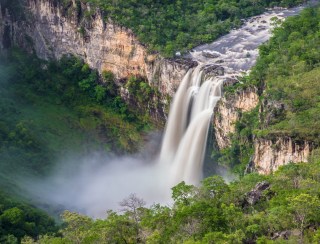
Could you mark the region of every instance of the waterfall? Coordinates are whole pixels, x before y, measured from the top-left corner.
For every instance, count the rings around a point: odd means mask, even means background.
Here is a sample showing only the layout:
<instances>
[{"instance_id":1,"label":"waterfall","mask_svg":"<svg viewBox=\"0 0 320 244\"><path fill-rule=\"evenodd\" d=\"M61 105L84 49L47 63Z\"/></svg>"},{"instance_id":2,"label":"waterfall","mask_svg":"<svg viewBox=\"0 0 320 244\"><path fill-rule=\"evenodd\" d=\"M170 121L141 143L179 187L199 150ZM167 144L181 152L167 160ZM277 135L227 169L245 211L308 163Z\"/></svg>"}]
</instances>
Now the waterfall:
<instances>
[{"instance_id":1,"label":"waterfall","mask_svg":"<svg viewBox=\"0 0 320 244\"><path fill-rule=\"evenodd\" d=\"M205 78L203 71L203 66L199 65L196 69L188 71L181 83L172 102L164 136L160 156L160 163L168 165L170 170L169 179L171 186L183 181L190 184L198 185L202 177L202 168L209 129L215 105L221 97L222 90L223 78L219 77L215 77Z\"/></svg>"},{"instance_id":2,"label":"waterfall","mask_svg":"<svg viewBox=\"0 0 320 244\"><path fill-rule=\"evenodd\" d=\"M193 70L189 70L181 82L171 106L159 160L153 161L154 155L148 152L146 157L139 155L115 157L97 154L88 155L79 161L79 154L69 158L61 158L57 168L45 179L34 180L29 178L20 182L19 186L23 191L28 192L35 199L41 199L41 205L55 206L60 209L61 207L93 216L101 218L105 217L106 209L118 210L118 203L133 192L150 204L157 203L166 204L170 202L171 193L170 188L174 185L184 180L187 184L198 184L202 177L203 165L208 135L215 105L221 95L221 90L224 79L232 79L251 69L258 56L258 47L269 39L272 27L271 23L274 17L283 18L297 14L304 6L293 9L270 11L260 16L254 17L245 22L241 28L234 30L212 43L203 45L193 49L187 57L202 64ZM223 77L208 78L203 71L207 64L221 67L225 70Z\"/></svg>"}]
</instances>

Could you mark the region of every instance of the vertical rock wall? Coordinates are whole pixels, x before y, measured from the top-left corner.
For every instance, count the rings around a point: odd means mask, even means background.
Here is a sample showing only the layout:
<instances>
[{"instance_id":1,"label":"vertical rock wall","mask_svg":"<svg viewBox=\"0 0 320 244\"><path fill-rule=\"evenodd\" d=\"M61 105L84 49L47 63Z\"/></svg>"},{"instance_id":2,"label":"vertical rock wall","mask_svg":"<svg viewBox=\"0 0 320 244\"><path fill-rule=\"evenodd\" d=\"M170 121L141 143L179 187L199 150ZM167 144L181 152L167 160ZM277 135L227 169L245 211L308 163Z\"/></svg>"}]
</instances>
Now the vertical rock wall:
<instances>
[{"instance_id":1,"label":"vertical rock wall","mask_svg":"<svg viewBox=\"0 0 320 244\"><path fill-rule=\"evenodd\" d=\"M175 60L165 59L157 54L149 54L146 47L139 42L133 32L129 29L119 26L104 16L99 9L92 9L88 4L82 4L79 11L79 6L73 5L68 7L67 9L59 5L59 1L49 0L24 0L25 16L21 19L12 18L8 10L0 11L0 37L1 49L8 47L12 45L17 45L35 53L42 59L58 59L67 54L71 54L79 57L89 64L91 68L96 69L101 73L104 71L110 71L114 73L123 91L127 79L131 76L141 77L146 78L151 86L157 89L160 93L160 97L154 97L150 98L150 103L155 103L159 104L155 111L148 111L149 104L143 109L157 120L165 121L164 114L165 106L169 97L173 96L180 82L188 69L197 65L197 62L186 60Z\"/></svg>"},{"instance_id":2,"label":"vertical rock wall","mask_svg":"<svg viewBox=\"0 0 320 244\"><path fill-rule=\"evenodd\" d=\"M231 144L230 134L235 132L235 124L237 120L239 120L240 116L242 112L247 112L253 109L258 105L259 99L256 89L251 88L239 91L234 94L229 94L221 99L218 104L215 110L214 122L215 134L215 138L219 148L223 149L230 146Z\"/></svg>"},{"instance_id":3,"label":"vertical rock wall","mask_svg":"<svg viewBox=\"0 0 320 244\"><path fill-rule=\"evenodd\" d=\"M255 140L254 145L255 152L253 157L253 161L254 167L256 171L262 174L269 174L277 170L279 166L285 165L291 162L294 163L307 162L312 150L313 145L310 142L304 141L297 142L288 137L281 137L273 140L267 139L259 138Z\"/></svg>"}]
</instances>

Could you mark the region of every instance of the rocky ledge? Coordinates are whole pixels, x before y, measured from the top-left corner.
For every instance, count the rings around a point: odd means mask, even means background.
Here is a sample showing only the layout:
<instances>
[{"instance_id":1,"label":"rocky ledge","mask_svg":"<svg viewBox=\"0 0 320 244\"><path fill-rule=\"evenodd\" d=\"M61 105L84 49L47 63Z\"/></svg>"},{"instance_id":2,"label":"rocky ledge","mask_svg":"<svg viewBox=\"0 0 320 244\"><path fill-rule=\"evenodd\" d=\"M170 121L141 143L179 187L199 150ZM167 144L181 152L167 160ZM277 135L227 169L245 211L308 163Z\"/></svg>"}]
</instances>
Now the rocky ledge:
<instances>
[{"instance_id":1,"label":"rocky ledge","mask_svg":"<svg viewBox=\"0 0 320 244\"><path fill-rule=\"evenodd\" d=\"M281 137L270 140L272 139L257 138L254 142L254 155L252 161L254 169L258 172L262 174L269 174L277 170L280 166L285 165L291 162L294 163L304 162L308 162L308 159L311 154L313 147L313 143L306 141L295 141L289 137Z\"/></svg>"}]
</instances>

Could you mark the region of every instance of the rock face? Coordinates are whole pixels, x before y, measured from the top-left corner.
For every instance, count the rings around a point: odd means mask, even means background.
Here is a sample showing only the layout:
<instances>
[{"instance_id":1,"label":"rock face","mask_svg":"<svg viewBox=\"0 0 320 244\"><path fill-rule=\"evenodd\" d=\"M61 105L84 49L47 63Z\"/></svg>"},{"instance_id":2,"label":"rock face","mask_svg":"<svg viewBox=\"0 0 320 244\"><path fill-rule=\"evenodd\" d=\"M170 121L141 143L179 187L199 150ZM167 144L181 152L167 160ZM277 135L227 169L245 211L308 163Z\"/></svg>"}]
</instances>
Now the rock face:
<instances>
[{"instance_id":1,"label":"rock face","mask_svg":"<svg viewBox=\"0 0 320 244\"><path fill-rule=\"evenodd\" d=\"M133 32L129 29L114 24L111 20L105 21L105 18L99 9L92 9L90 5L86 4L66 6L59 5L60 1L50 0L24 0L25 13L25 18L19 20L12 18L8 10L4 10L0 12L0 40L1 44L0 48L7 48L14 44L24 48L30 51L34 50L38 57L45 59L49 59L53 58L57 59L66 54L71 54L82 58L91 68L96 69L101 73L104 71L110 71L114 73L119 82L118 85L124 86L126 80L131 76L142 77L147 79L150 85L158 90L161 95L158 99L160 103L165 104L167 96L173 96L180 82L188 69L197 65L197 62L186 60L175 60L165 59L157 54L148 54L146 47L139 42Z\"/></svg>"},{"instance_id":2,"label":"rock face","mask_svg":"<svg viewBox=\"0 0 320 244\"><path fill-rule=\"evenodd\" d=\"M237 93L225 96L221 99L215 109L214 125L215 131L215 138L219 148L222 149L227 147L231 145L230 137L230 133L235 133L235 123L240 117L242 112L247 112L253 109L258 105L259 99L256 89L248 88L249 89L239 91Z\"/></svg>"},{"instance_id":3,"label":"rock face","mask_svg":"<svg viewBox=\"0 0 320 244\"><path fill-rule=\"evenodd\" d=\"M263 182L256 183L258 184L252 190L245 195L245 197L244 201L243 206L250 206L254 205L261 199L263 191L264 191L270 188L270 183L266 181L263 181Z\"/></svg>"},{"instance_id":4,"label":"rock face","mask_svg":"<svg viewBox=\"0 0 320 244\"><path fill-rule=\"evenodd\" d=\"M22 47L29 51L33 51L42 59L58 58L66 54L73 54L83 59L91 68L96 69L101 73L105 71L112 71L115 75L119 82L121 94L128 103L138 107L141 111L147 111L160 124L165 121L165 105L168 105L168 98L172 97L186 72L191 68L197 66L197 62L184 59L165 59L156 54L149 54L146 47L139 42L133 32L129 29L118 26L104 16L98 9L94 9L88 4L74 5L61 7L58 0L24 0L25 17L21 19L16 18L6 9L0 7L0 51L15 45ZM253 167L260 173L267 174L275 170L280 166L288 163L306 161L313 146L308 142L302 142L298 143L289 138L279 138L275 140L256 139L254 144L255 152L251 162ZM248 112L257 106L259 102L259 97L255 88L249 88L223 97L216 106L213 124L215 129L214 136L220 150L231 145L230 136L235 130L235 123L240 117L242 112ZM125 87L126 81L131 76L145 77L151 86L157 89L160 95L150 98L148 104L142 105L137 103ZM211 65L205 68L207 75L221 75L225 72L222 67ZM283 106L274 106L274 104L264 104L263 108L269 112L271 107L276 109L266 117L267 121L272 121L275 112L284 110ZM213 53L203 53L203 55L218 58ZM231 79L224 84L231 85L237 81Z\"/></svg>"},{"instance_id":5,"label":"rock face","mask_svg":"<svg viewBox=\"0 0 320 244\"><path fill-rule=\"evenodd\" d=\"M32 15L33 20L33 24L28 33L34 43L34 47L38 57L45 59L54 58L60 58L62 55L70 53L80 57L91 67L100 71L108 70L113 72L117 78L124 78L130 75L137 75L146 76L148 69L145 59L152 59L152 57L148 57L144 48L136 39L131 31L127 29L119 27L111 23L105 24L102 14L97 10L96 14L90 16L85 19L81 20L75 16L76 10L69 16L64 15L60 7L54 6L53 2L46 0L27 0L27 7Z\"/></svg>"},{"instance_id":6,"label":"rock face","mask_svg":"<svg viewBox=\"0 0 320 244\"><path fill-rule=\"evenodd\" d=\"M254 144L254 148L255 152L253 158L253 164L256 171L262 174L269 174L277 170L279 166L285 165L291 162L295 163L302 162L307 162L310 155L313 147L312 143L306 141L298 142L293 141L293 139L288 137L281 137L273 140L265 139L255 139Z\"/></svg>"},{"instance_id":7,"label":"rock face","mask_svg":"<svg viewBox=\"0 0 320 244\"><path fill-rule=\"evenodd\" d=\"M157 59L152 62L148 62L148 68L149 72L147 74L148 81L154 86L158 87L159 91L163 94L168 96L173 97L178 87L184 76L190 68L196 67L199 64L195 61L184 59L165 59L157 55Z\"/></svg>"}]
</instances>

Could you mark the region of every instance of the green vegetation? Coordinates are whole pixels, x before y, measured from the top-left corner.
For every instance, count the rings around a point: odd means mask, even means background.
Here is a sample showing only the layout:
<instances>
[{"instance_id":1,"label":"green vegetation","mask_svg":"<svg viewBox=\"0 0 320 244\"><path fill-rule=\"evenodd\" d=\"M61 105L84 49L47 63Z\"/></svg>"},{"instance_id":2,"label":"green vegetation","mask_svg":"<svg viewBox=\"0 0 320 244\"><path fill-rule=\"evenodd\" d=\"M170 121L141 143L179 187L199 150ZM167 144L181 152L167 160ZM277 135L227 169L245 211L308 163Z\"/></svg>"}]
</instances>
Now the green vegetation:
<instances>
[{"instance_id":1,"label":"green vegetation","mask_svg":"<svg viewBox=\"0 0 320 244\"><path fill-rule=\"evenodd\" d=\"M13 200L3 192L21 195L19 184L20 180L29 177L43 177L50 174L51 170L59 163L61 158L67 158L71 155L81 157L93 151L102 151L116 153L124 153L136 151L139 147L144 130L150 126L129 110L127 106L118 95L117 89L115 85L113 73L105 72L101 81L96 71L92 70L80 60L74 57L63 57L60 61L45 62L17 50L11 50L7 57L1 57L0 68L0 109L1 113L0 124L0 243L20 243L21 238L28 236L35 238L41 235L55 233L57 229L52 219L34 207L23 203L23 199Z\"/></svg>"},{"instance_id":2,"label":"green vegetation","mask_svg":"<svg viewBox=\"0 0 320 244\"><path fill-rule=\"evenodd\" d=\"M178 51L183 52L192 48L200 44L212 41L231 30L241 25L241 19L262 13L266 7L279 6L292 6L305 2L302 0L260 0L256 1L248 0L204 0L185 0L163 1L141 0L119 0L115 1L111 0L83 0L83 2L88 2L100 7L104 12L106 19L110 18L117 23L133 30L141 42L147 44L150 51L156 51L167 57L172 57ZM71 8L72 5L70 0L63 0L63 6ZM85 11L84 16L88 16Z\"/></svg>"},{"instance_id":3,"label":"green vegetation","mask_svg":"<svg viewBox=\"0 0 320 244\"><path fill-rule=\"evenodd\" d=\"M33 207L20 202L22 201L14 200L0 191L0 242L5 243L12 244L17 243L25 236L30 236L36 239L39 235L48 234L49 233L53 234L58 231L53 219L47 216L43 211L37 210Z\"/></svg>"},{"instance_id":4,"label":"green vegetation","mask_svg":"<svg viewBox=\"0 0 320 244\"><path fill-rule=\"evenodd\" d=\"M59 232L49 217L27 205L12 200L0 193L0 243L18 243L22 237L22 243L239 243L320 243L320 149L314 151L308 163L286 165L270 176L251 174L229 184L217 176L206 178L199 187L187 185L183 182L172 188L173 203L171 207L156 205L146 209L144 201L133 195L121 202L122 214L109 211L106 218L97 220L67 211L61 216L64 222ZM140 118L130 112L125 104L117 94L113 73L104 72L100 81L96 71L90 70L88 65L73 57L63 57L59 62L44 62L14 50L6 62L0 64L0 147L1 185L10 191L14 186L13 175L17 178L17 172L31 172L37 175L46 175L58 155L65 155L69 152L87 152L94 149L107 150L134 151L146 124ZM319 144L320 64L320 6L305 10L300 16L291 18L275 29L275 36L260 49L261 56L252 72L236 89L243 89L248 86L256 86L260 89L262 113L257 109L243 114L236 125L236 132L232 137L232 146L216 155L221 163L226 164L238 172L243 172L244 166L249 162L254 136L269 137L288 135L297 140L309 140ZM222 2L184 2L180 1L156 3L119 0L105 3L99 2L108 15L118 22L136 30L140 39L150 44L150 48L171 55L175 51L214 38L236 25L240 17L232 6L241 7L245 15L250 15L267 5L276 3L269 1L243 1L231 2L223 13ZM146 97L157 94L144 80L132 77L125 87L137 98L137 102L143 104L147 102ZM201 15L204 21L211 21L218 32L215 36L199 37L199 33L208 34L199 24ZM189 42L179 42L178 33L191 36L180 38ZM215 11L217 5L221 8L212 16L203 11ZM173 21L164 26L165 17ZM293 4L298 2L282 1L282 4ZM141 32L150 34L143 38ZM233 9L235 15L228 13ZM206 30L211 29L204 24ZM193 31L199 27L199 32ZM192 21L193 29L189 26Z\"/></svg>"},{"instance_id":5,"label":"green vegetation","mask_svg":"<svg viewBox=\"0 0 320 244\"><path fill-rule=\"evenodd\" d=\"M159 95L157 90L149 85L147 81L142 78L132 77L134 76L130 77L127 83L126 82L126 87L132 96L136 98L139 103L148 103L150 99L151 96L152 98L155 94Z\"/></svg>"},{"instance_id":6,"label":"green vegetation","mask_svg":"<svg viewBox=\"0 0 320 244\"><path fill-rule=\"evenodd\" d=\"M125 212L121 214L110 211L105 220L94 220L76 213L66 212L62 216L66 226L60 230L61 237L42 236L37 243L197 243L299 243L318 243L320 239L320 201L319 197L320 191L320 157L316 157L311 164L291 164L281 168L275 175L265 176L252 174L230 184L226 184L222 178L217 176L206 178L199 187L187 185L183 182L172 188L172 195L174 202L173 207L167 207L155 205L150 208L144 208L144 201L133 194L120 203ZM263 189L255 190L255 195L251 192L259 182L260 186L264 185ZM31 243L31 239L25 238Z\"/></svg>"},{"instance_id":7,"label":"green vegetation","mask_svg":"<svg viewBox=\"0 0 320 244\"><path fill-rule=\"evenodd\" d=\"M259 111L257 106L255 109L249 112L241 114L241 119L236 122L235 127L235 133L230 135L231 139L231 146L221 150L214 150L212 154L212 158L221 165L226 166L231 169L236 173L241 176L243 176L246 168L252 156L254 151L253 149L254 129L258 127L260 123L259 118Z\"/></svg>"},{"instance_id":8,"label":"green vegetation","mask_svg":"<svg viewBox=\"0 0 320 244\"><path fill-rule=\"evenodd\" d=\"M276 29L274 31L274 35L269 42L260 47L260 56L256 65L249 76L244 78L242 83L228 89L227 92L232 93L238 89L245 89L250 86L258 87L261 97L261 102L255 110L248 113L242 114L241 120L236 123L236 131L232 136L232 146L215 155L222 164L227 164L234 168L236 172L242 172L250 160L250 156L253 152L253 137L262 137L271 139L281 136L288 136L297 141L302 141L306 140L314 143L315 146L319 146L320 140L320 31L319 23L320 19L320 7L307 8L298 16L289 18L282 24L275 20ZM258 112L259 108L262 108L262 113Z\"/></svg>"},{"instance_id":9,"label":"green vegetation","mask_svg":"<svg viewBox=\"0 0 320 244\"><path fill-rule=\"evenodd\" d=\"M265 45L260 48L260 59L250 75L249 81L261 87L266 87L264 94L263 102L268 110L262 114L260 131L255 132L258 136L287 135L299 139L304 139L319 142L320 120L319 121L320 89L320 30L319 26L320 16L320 7L307 8L300 16L290 18L281 25L275 29L273 38Z\"/></svg>"},{"instance_id":10,"label":"green vegetation","mask_svg":"<svg viewBox=\"0 0 320 244\"><path fill-rule=\"evenodd\" d=\"M11 189L15 182L9 179L18 173L24 172L42 176L50 172L50 170L61 157L67 157L71 154L82 155L97 150L118 152L133 152L139 148L142 133L149 126L130 111L114 89L110 90L112 74L103 77L108 80L105 87L100 81L96 71L90 70L88 66L78 59L71 57L64 57L58 62L48 62L41 61L34 57L30 57L14 49L5 62L0 64L0 110L2 115L0 119L0 174L1 182L5 179L6 185Z\"/></svg>"}]
</instances>

